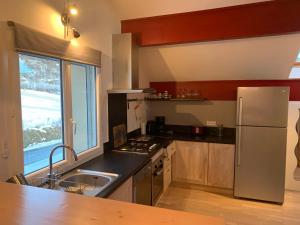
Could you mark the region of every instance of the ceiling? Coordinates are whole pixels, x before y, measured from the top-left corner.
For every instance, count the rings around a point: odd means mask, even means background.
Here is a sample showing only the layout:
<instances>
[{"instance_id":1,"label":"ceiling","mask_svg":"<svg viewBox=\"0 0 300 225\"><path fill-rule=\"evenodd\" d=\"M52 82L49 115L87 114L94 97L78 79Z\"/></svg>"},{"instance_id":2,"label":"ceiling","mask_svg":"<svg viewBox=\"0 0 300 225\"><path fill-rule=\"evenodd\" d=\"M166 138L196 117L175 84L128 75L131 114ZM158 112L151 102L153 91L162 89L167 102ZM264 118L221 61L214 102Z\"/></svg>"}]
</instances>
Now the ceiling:
<instances>
[{"instance_id":1,"label":"ceiling","mask_svg":"<svg viewBox=\"0 0 300 225\"><path fill-rule=\"evenodd\" d=\"M144 1L140 0L110 0L122 20L154 16L170 14L201 10L207 9L224 7L229 6L235 5L246 4L257 2L263 2L269 0L148 0Z\"/></svg>"},{"instance_id":2,"label":"ceiling","mask_svg":"<svg viewBox=\"0 0 300 225\"><path fill-rule=\"evenodd\" d=\"M266 37L241 39L211 42L191 43L187 44L147 47L140 49L140 86L146 87L149 81L183 81L206 80L246 80L275 79L288 79L290 73L299 50L300 42L300 33L291 35L283 35ZM146 1L138 0L110 0L122 20L155 16L178 13L231 6L259 2L263 2L268 0L150 0Z\"/></svg>"},{"instance_id":3,"label":"ceiling","mask_svg":"<svg viewBox=\"0 0 300 225\"><path fill-rule=\"evenodd\" d=\"M160 46L146 47L140 49L140 86L146 86L149 81L184 81L207 80L259 80L288 79L293 65L297 57L300 44L300 34L285 35L265 37L230 40L222 41Z\"/></svg>"}]
</instances>

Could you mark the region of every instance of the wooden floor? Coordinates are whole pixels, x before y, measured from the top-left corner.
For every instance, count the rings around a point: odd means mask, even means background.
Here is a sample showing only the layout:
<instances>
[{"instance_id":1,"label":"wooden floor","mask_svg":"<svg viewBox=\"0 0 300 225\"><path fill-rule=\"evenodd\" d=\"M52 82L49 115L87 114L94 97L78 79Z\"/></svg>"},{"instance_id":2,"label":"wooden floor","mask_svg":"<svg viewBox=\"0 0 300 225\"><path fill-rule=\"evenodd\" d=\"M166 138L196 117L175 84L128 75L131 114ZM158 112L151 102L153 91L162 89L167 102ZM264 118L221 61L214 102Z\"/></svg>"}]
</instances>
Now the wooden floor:
<instances>
[{"instance_id":1,"label":"wooden floor","mask_svg":"<svg viewBox=\"0 0 300 225\"><path fill-rule=\"evenodd\" d=\"M173 183L163 196L160 199L157 204L158 207L190 212L206 215L224 218L227 225L300 225L300 192L287 191L285 195L285 202L283 206L279 205L247 200L235 199L232 197L230 192L226 193L218 190L221 194L216 194L211 191L198 186L179 184L180 183L175 184Z\"/></svg>"}]
</instances>

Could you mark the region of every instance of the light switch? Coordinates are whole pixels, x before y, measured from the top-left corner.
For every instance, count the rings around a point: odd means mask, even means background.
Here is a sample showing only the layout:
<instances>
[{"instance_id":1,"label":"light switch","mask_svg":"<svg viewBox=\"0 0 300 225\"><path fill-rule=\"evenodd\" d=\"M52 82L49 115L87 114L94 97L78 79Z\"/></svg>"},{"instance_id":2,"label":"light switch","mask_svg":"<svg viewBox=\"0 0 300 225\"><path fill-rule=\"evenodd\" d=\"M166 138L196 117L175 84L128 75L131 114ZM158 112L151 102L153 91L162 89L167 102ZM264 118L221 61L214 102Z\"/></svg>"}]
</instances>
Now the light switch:
<instances>
[{"instance_id":1,"label":"light switch","mask_svg":"<svg viewBox=\"0 0 300 225\"><path fill-rule=\"evenodd\" d=\"M217 126L217 122L215 121L208 121L207 120L206 125L212 127Z\"/></svg>"}]
</instances>

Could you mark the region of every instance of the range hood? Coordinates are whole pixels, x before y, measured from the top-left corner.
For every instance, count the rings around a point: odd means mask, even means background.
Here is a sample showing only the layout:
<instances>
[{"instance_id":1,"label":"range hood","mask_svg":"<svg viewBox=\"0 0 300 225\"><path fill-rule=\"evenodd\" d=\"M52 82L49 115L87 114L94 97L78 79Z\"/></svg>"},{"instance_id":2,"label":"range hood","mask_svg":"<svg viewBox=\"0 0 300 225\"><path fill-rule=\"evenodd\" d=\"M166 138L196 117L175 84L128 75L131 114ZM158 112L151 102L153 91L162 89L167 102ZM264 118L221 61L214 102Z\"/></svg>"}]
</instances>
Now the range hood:
<instances>
[{"instance_id":1,"label":"range hood","mask_svg":"<svg viewBox=\"0 0 300 225\"><path fill-rule=\"evenodd\" d=\"M139 88L139 69L138 67L139 63L138 61L139 57L138 55L139 51L137 43L137 38L133 34L129 33L124 34L113 34L112 39L112 59L113 81L113 89L109 90L108 89L108 93L153 93L154 90L150 88Z\"/></svg>"}]
</instances>

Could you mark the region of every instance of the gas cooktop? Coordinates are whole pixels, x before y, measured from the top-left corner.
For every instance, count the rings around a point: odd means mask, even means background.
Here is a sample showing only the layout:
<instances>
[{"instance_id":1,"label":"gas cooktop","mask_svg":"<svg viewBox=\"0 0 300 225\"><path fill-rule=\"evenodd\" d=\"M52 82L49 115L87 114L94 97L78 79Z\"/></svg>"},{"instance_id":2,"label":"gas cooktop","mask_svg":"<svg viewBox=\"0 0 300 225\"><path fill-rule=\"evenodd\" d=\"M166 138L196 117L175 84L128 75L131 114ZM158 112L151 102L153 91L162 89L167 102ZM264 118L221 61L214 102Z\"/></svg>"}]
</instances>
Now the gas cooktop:
<instances>
[{"instance_id":1,"label":"gas cooktop","mask_svg":"<svg viewBox=\"0 0 300 225\"><path fill-rule=\"evenodd\" d=\"M119 148L114 150L115 151L128 152L140 154L151 154L156 150L158 149L159 145L159 144L152 141L151 138L152 137L143 136L135 139L129 139L127 144L124 145Z\"/></svg>"}]
</instances>

